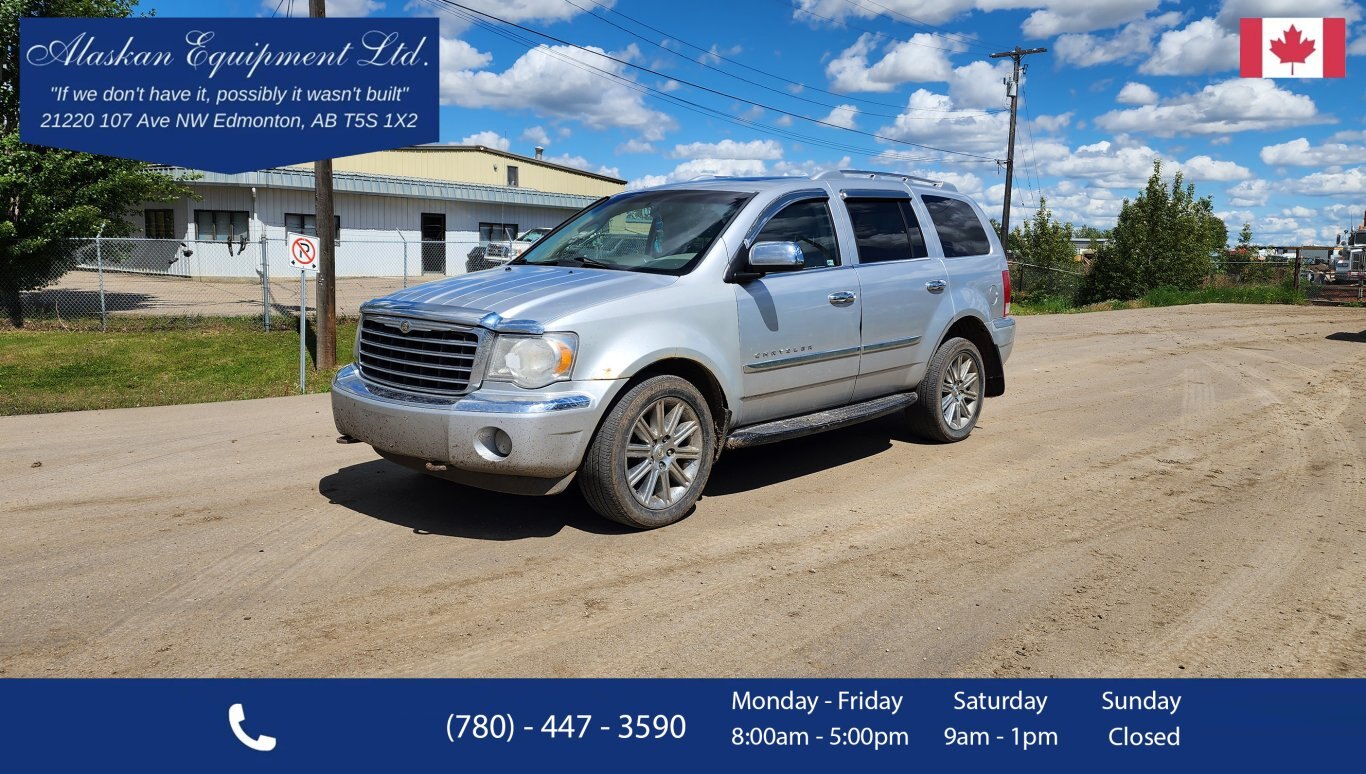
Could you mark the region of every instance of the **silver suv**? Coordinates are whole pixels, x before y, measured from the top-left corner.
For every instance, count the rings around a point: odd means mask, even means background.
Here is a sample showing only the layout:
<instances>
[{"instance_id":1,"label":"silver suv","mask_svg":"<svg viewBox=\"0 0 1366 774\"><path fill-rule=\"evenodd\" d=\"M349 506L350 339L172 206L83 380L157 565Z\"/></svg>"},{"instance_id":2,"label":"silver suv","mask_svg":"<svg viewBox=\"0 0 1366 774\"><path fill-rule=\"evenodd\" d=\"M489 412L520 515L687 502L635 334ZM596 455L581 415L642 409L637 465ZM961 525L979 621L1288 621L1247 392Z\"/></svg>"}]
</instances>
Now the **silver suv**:
<instances>
[{"instance_id":1,"label":"silver suv","mask_svg":"<svg viewBox=\"0 0 1366 774\"><path fill-rule=\"evenodd\" d=\"M842 170L809 177L714 178L617 194L579 212L506 266L409 288L363 304L354 364L339 371L332 389L333 413L342 442L361 440L395 463L464 484L513 494L559 494L575 480L597 513L635 528L672 524L692 511L722 450L772 443L901 411L913 432L937 442L967 439L981 414L983 398L1001 395L1014 333L1005 256L980 207L949 184L887 173Z\"/></svg>"}]
</instances>

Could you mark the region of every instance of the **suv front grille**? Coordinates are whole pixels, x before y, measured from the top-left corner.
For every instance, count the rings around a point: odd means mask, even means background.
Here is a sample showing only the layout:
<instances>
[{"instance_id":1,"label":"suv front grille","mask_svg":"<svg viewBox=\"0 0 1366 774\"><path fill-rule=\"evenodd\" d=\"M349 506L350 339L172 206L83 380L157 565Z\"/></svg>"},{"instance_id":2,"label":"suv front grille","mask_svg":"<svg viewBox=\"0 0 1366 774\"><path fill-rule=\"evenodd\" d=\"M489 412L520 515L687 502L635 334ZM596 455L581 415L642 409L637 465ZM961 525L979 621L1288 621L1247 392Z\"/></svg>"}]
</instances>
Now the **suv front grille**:
<instances>
[{"instance_id":1,"label":"suv front grille","mask_svg":"<svg viewBox=\"0 0 1366 774\"><path fill-rule=\"evenodd\" d=\"M362 377L379 383L406 390L444 394L461 394L469 389L478 359L481 336L472 329L428 321L365 315L361 321L356 358Z\"/></svg>"}]
</instances>

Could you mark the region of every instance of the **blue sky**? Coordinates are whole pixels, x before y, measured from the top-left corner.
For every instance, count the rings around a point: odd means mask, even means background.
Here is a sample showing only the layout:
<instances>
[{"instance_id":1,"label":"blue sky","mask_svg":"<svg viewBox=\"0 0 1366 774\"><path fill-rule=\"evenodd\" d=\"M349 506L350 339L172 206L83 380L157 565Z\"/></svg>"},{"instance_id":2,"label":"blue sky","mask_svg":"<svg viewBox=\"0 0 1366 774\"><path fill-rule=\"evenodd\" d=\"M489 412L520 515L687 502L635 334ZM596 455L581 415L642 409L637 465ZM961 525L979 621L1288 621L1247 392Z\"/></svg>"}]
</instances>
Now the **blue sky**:
<instances>
[{"instance_id":1,"label":"blue sky","mask_svg":"<svg viewBox=\"0 0 1366 774\"><path fill-rule=\"evenodd\" d=\"M1049 53L1026 58L1012 218L1029 217L1042 195L1061 218L1102 227L1112 226L1122 200L1143 185L1155 157L1187 174L1236 233L1243 221L1252 222L1258 242L1320 244L1362 218L1366 202L1366 11L1356 0L1227 0L1203 4L1155 0L480 0L458 1L584 49L496 25L503 35L438 0L329 0L330 15L416 15L442 18L442 141L494 146L529 155L542 144L549 159L645 185L707 174L789 174L840 166L899 170L951 180L996 213L1002 205L1003 176L993 159L1004 158L1008 116L1002 79L1009 64L987 57L992 51L1047 46ZM1254 80L1238 78L1238 17L1341 16L1348 20L1347 79ZM237 16L306 15L307 0L143 0L161 16Z\"/></svg>"}]
</instances>

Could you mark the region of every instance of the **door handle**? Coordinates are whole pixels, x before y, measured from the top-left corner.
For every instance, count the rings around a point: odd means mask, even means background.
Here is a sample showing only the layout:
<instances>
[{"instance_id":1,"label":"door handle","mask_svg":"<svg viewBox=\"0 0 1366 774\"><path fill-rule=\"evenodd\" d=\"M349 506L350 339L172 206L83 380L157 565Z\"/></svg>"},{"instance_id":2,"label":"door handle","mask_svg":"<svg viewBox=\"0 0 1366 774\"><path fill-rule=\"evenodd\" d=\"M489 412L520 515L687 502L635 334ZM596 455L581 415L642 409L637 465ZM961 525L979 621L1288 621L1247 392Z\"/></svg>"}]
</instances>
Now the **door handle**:
<instances>
[{"instance_id":1,"label":"door handle","mask_svg":"<svg viewBox=\"0 0 1366 774\"><path fill-rule=\"evenodd\" d=\"M947 282L944 280L937 279L926 282L926 289L931 293L937 294L943 292L947 287Z\"/></svg>"},{"instance_id":2,"label":"door handle","mask_svg":"<svg viewBox=\"0 0 1366 774\"><path fill-rule=\"evenodd\" d=\"M855 302L857 297L855 293L848 291L840 291L832 293L828 296L829 303L835 306L848 306Z\"/></svg>"}]
</instances>

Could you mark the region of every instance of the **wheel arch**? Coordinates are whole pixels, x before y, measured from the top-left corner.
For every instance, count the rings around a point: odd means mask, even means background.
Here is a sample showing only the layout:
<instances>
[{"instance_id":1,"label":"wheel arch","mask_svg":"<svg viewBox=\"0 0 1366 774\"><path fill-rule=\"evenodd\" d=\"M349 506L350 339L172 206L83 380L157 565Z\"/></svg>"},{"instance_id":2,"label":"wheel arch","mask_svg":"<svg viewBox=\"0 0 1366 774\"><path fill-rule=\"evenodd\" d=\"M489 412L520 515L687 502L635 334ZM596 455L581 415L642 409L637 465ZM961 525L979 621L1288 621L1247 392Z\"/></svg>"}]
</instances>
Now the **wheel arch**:
<instances>
[{"instance_id":1,"label":"wheel arch","mask_svg":"<svg viewBox=\"0 0 1366 774\"><path fill-rule=\"evenodd\" d=\"M997 397L1005 393L1005 381L1004 368L999 351L985 322L977 316L969 314L956 319L949 327L936 346L936 352L944 342L956 337L960 337L972 342L981 354L985 371L985 386L984 397Z\"/></svg>"}]
</instances>

